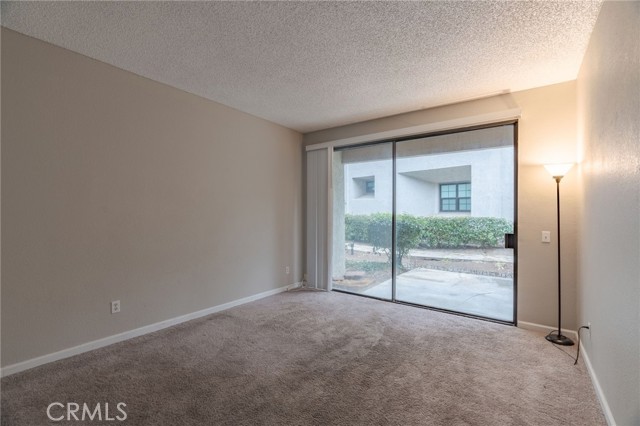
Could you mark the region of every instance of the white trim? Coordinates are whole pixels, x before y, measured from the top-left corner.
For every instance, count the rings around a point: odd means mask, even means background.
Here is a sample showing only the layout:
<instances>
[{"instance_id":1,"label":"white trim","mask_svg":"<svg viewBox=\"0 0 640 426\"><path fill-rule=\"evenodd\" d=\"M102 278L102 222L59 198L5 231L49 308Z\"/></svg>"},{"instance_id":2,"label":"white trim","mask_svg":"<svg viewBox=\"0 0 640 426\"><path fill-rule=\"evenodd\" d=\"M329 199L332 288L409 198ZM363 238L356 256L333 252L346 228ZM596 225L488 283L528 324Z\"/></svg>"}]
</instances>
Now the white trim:
<instances>
[{"instance_id":1,"label":"white trim","mask_svg":"<svg viewBox=\"0 0 640 426\"><path fill-rule=\"evenodd\" d=\"M594 387L595 392L597 396L604 414L606 420L609 426L617 426L613 415L603 391L591 363L587 352L584 346L581 341L580 345L580 349L582 356L583 361L586 367Z\"/></svg>"},{"instance_id":2,"label":"white trim","mask_svg":"<svg viewBox=\"0 0 640 426\"><path fill-rule=\"evenodd\" d=\"M521 108L512 108L505 110L472 116L419 125L356 136L324 142L306 146L306 151L309 151L332 147L337 147L351 145L368 142L385 140L416 135L480 125L495 123L512 119L518 119L521 115Z\"/></svg>"},{"instance_id":3,"label":"white trim","mask_svg":"<svg viewBox=\"0 0 640 426\"><path fill-rule=\"evenodd\" d=\"M222 304L152 324L103 338L84 343L76 346L3 367L0 371L0 377L4 377L42 365L103 347L160 330L182 323L228 309L286 291L299 287L303 283L295 283L293 284L270 290Z\"/></svg>"},{"instance_id":4,"label":"white trim","mask_svg":"<svg viewBox=\"0 0 640 426\"><path fill-rule=\"evenodd\" d=\"M290 291L302 288L304 285L304 279L303 281L297 282L290 285L286 287L286 291Z\"/></svg>"},{"instance_id":5,"label":"white trim","mask_svg":"<svg viewBox=\"0 0 640 426\"><path fill-rule=\"evenodd\" d=\"M517 324L518 327L526 330L549 333L550 331L557 330L557 327L550 326L534 323L522 321L518 321ZM578 338L577 333L575 330L562 329L563 335L567 335L575 340Z\"/></svg>"}]
</instances>

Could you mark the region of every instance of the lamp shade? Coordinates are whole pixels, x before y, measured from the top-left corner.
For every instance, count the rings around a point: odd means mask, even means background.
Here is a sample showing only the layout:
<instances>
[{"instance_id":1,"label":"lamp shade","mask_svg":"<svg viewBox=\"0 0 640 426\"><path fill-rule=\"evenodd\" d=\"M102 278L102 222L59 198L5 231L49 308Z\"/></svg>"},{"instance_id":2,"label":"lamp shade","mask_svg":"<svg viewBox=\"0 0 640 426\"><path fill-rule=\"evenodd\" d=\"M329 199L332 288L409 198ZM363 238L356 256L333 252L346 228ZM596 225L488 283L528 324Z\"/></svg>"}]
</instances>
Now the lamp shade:
<instances>
[{"instance_id":1,"label":"lamp shade","mask_svg":"<svg viewBox=\"0 0 640 426\"><path fill-rule=\"evenodd\" d=\"M563 163L561 164L549 164L544 166L549 173L550 173L552 177L564 177L573 166L573 163Z\"/></svg>"}]
</instances>

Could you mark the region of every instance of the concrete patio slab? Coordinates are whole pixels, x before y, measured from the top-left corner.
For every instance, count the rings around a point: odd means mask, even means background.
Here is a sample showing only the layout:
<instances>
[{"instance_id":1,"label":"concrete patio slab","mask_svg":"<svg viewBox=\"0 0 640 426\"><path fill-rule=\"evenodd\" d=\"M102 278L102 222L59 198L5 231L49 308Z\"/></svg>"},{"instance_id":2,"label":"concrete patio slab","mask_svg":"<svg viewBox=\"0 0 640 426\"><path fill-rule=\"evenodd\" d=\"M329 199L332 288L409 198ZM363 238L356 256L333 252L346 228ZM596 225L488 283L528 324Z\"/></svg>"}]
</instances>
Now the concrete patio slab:
<instances>
[{"instance_id":1,"label":"concrete patio slab","mask_svg":"<svg viewBox=\"0 0 640 426\"><path fill-rule=\"evenodd\" d=\"M513 279L452 272L420 268L416 268L397 277L396 299L400 301L418 304L506 321L513 321ZM387 280L361 293L365 295L383 298L391 298L391 280Z\"/></svg>"}]
</instances>

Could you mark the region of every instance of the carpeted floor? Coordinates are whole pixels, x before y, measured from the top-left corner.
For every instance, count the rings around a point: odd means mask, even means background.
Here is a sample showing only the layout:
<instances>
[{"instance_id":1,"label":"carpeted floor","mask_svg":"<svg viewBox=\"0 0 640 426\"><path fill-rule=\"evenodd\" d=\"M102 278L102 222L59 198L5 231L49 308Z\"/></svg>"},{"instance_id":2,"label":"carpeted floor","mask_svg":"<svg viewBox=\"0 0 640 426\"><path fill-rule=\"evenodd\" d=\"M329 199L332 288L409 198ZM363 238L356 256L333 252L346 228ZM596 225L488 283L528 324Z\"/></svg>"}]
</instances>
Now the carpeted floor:
<instances>
[{"instance_id":1,"label":"carpeted floor","mask_svg":"<svg viewBox=\"0 0 640 426\"><path fill-rule=\"evenodd\" d=\"M581 425L606 425L584 365L573 366L572 358L546 341L541 334L502 325L337 293L289 292L264 299L165 330L20 373L2 379L2 425L83 424L78 421L49 423L45 410L52 401L110 405L111 417L120 414L115 408L117 402L126 402L127 421L102 422L112 424L149 425Z\"/></svg>"}]
</instances>

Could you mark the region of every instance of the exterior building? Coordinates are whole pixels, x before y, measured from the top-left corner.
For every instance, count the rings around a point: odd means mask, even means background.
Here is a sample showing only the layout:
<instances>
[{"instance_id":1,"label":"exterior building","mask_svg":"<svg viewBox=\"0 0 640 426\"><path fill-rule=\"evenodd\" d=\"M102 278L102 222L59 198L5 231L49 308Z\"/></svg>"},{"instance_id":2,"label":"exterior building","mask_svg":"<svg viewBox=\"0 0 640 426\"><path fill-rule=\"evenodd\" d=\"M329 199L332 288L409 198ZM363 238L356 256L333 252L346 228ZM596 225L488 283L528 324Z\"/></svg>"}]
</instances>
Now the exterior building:
<instances>
[{"instance_id":1,"label":"exterior building","mask_svg":"<svg viewBox=\"0 0 640 426\"><path fill-rule=\"evenodd\" d=\"M396 179L397 197L397 213L406 213L418 216L432 216L436 215L459 216L498 217L513 221L514 209L514 151L512 146L476 150L398 158ZM356 163L344 164L344 213L349 214L367 214L392 211L392 165L389 159Z\"/></svg>"}]
</instances>

